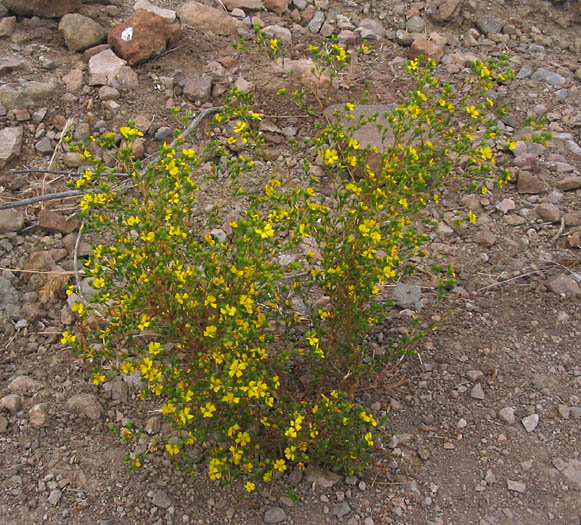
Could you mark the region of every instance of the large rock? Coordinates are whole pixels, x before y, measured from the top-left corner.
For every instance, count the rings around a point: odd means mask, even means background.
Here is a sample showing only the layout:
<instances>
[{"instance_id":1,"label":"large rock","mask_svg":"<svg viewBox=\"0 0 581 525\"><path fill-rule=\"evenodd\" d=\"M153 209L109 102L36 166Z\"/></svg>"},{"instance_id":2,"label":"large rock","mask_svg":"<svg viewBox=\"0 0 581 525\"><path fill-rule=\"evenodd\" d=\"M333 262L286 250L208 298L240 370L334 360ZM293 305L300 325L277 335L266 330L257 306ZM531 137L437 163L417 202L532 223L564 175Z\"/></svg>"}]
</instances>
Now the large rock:
<instances>
[{"instance_id":1,"label":"large rock","mask_svg":"<svg viewBox=\"0 0 581 525\"><path fill-rule=\"evenodd\" d=\"M236 8L247 9L259 10L264 8L264 4L262 0L224 0L224 4L230 11Z\"/></svg>"},{"instance_id":2,"label":"large rock","mask_svg":"<svg viewBox=\"0 0 581 525\"><path fill-rule=\"evenodd\" d=\"M23 135L23 127L9 127L0 130L0 168L2 168L14 158L20 155Z\"/></svg>"},{"instance_id":3,"label":"large rock","mask_svg":"<svg viewBox=\"0 0 581 525\"><path fill-rule=\"evenodd\" d=\"M169 46L175 45L181 36L181 29L179 24L169 24L160 16L150 11L139 9L125 22L117 26L109 32L107 40L117 55L124 59L131 65L136 65L162 53Z\"/></svg>"},{"instance_id":4,"label":"large rock","mask_svg":"<svg viewBox=\"0 0 581 525\"><path fill-rule=\"evenodd\" d=\"M222 10L210 7L195 1L190 1L181 6L177 11L178 16L183 23L192 26L208 29L218 34L237 34L238 29L246 29L244 23L227 14Z\"/></svg>"},{"instance_id":5,"label":"large rock","mask_svg":"<svg viewBox=\"0 0 581 525\"><path fill-rule=\"evenodd\" d=\"M81 4L81 0L2 0L2 3L13 13L19 16L28 16L26 17L36 16L46 18L58 18L68 13L75 11Z\"/></svg>"},{"instance_id":6,"label":"large rock","mask_svg":"<svg viewBox=\"0 0 581 525\"><path fill-rule=\"evenodd\" d=\"M152 12L163 18L167 23L171 24L176 21L176 13L174 10L158 7L152 4L146 0L136 0L134 7L135 10L141 9Z\"/></svg>"},{"instance_id":7,"label":"large rock","mask_svg":"<svg viewBox=\"0 0 581 525\"><path fill-rule=\"evenodd\" d=\"M126 65L126 61L119 58L111 49L107 49L92 57L89 61L89 85L107 85L112 80L122 67Z\"/></svg>"},{"instance_id":8,"label":"large rock","mask_svg":"<svg viewBox=\"0 0 581 525\"><path fill-rule=\"evenodd\" d=\"M425 58L431 58L438 61L443 57L444 53L444 46L435 42L421 38L413 41L410 48L410 58L415 58L421 56Z\"/></svg>"},{"instance_id":9,"label":"large rock","mask_svg":"<svg viewBox=\"0 0 581 525\"><path fill-rule=\"evenodd\" d=\"M19 296L17 291L11 283L10 280L5 277L0 275L0 326L5 323L13 319L17 319L21 314L20 307ZM0 210L0 216L5 211L13 211L11 210Z\"/></svg>"},{"instance_id":10,"label":"large rock","mask_svg":"<svg viewBox=\"0 0 581 525\"><path fill-rule=\"evenodd\" d=\"M107 34L105 29L99 24L88 17L78 14L67 14L61 18L58 28L63 34L67 47L72 51L82 51L101 43L105 39Z\"/></svg>"},{"instance_id":11,"label":"large rock","mask_svg":"<svg viewBox=\"0 0 581 525\"><path fill-rule=\"evenodd\" d=\"M440 21L447 21L454 17L460 10L462 0L428 0L428 11L433 19Z\"/></svg>"},{"instance_id":12,"label":"large rock","mask_svg":"<svg viewBox=\"0 0 581 525\"><path fill-rule=\"evenodd\" d=\"M288 10L289 0L264 0L264 4L266 8L280 15Z\"/></svg>"},{"instance_id":13,"label":"large rock","mask_svg":"<svg viewBox=\"0 0 581 525\"><path fill-rule=\"evenodd\" d=\"M71 397L66 404L67 410L80 416L83 416L93 420L97 420L101 417L103 410L100 404L95 396L91 394L78 394Z\"/></svg>"}]
</instances>

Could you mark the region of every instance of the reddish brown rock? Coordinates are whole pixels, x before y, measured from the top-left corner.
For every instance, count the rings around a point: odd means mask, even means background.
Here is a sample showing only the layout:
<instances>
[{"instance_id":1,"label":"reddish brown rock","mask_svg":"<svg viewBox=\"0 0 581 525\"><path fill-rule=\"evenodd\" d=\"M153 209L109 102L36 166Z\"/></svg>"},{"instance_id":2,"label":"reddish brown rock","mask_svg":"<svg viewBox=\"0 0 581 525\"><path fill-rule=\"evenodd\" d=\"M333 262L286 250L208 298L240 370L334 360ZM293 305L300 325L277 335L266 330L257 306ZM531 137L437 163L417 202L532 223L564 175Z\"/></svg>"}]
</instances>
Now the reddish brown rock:
<instances>
[{"instance_id":1,"label":"reddish brown rock","mask_svg":"<svg viewBox=\"0 0 581 525\"><path fill-rule=\"evenodd\" d=\"M68 13L75 11L81 4L81 0L3 0L3 4L13 13L19 16L28 16L26 17L36 16L44 18L58 18Z\"/></svg>"},{"instance_id":2,"label":"reddish brown rock","mask_svg":"<svg viewBox=\"0 0 581 525\"><path fill-rule=\"evenodd\" d=\"M181 6L177 11L178 16L183 23L191 26L204 28L219 34L236 34L239 29L246 29L245 24L229 15L222 10L210 7L195 1L189 1Z\"/></svg>"},{"instance_id":3,"label":"reddish brown rock","mask_svg":"<svg viewBox=\"0 0 581 525\"><path fill-rule=\"evenodd\" d=\"M124 59L131 65L136 65L162 53L167 47L175 44L181 38L181 29L179 24L168 24L161 16L146 10L139 9L124 23L116 27L109 32L107 40L117 55Z\"/></svg>"},{"instance_id":4,"label":"reddish brown rock","mask_svg":"<svg viewBox=\"0 0 581 525\"><path fill-rule=\"evenodd\" d=\"M73 218L68 220L62 215L47 209L43 209L38 213L39 229L53 233L61 233L66 235L74 231L80 227L80 220L77 218Z\"/></svg>"},{"instance_id":5,"label":"reddish brown rock","mask_svg":"<svg viewBox=\"0 0 581 525\"><path fill-rule=\"evenodd\" d=\"M533 194L540 193L546 190L545 185L542 180L528 172L522 170L519 174L517 184L517 191L521 193Z\"/></svg>"},{"instance_id":6,"label":"reddish brown rock","mask_svg":"<svg viewBox=\"0 0 581 525\"><path fill-rule=\"evenodd\" d=\"M288 11L289 0L264 0L264 4L266 8L280 15L287 11Z\"/></svg>"},{"instance_id":7,"label":"reddish brown rock","mask_svg":"<svg viewBox=\"0 0 581 525\"><path fill-rule=\"evenodd\" d=\"M415 58L421 55L425 58L431 58L438 61L443 57L444 53L444 46L438 44L434 42L421 38L415 40L412 44L410 48L410 58Z\"/></svg>"}]
</instances>

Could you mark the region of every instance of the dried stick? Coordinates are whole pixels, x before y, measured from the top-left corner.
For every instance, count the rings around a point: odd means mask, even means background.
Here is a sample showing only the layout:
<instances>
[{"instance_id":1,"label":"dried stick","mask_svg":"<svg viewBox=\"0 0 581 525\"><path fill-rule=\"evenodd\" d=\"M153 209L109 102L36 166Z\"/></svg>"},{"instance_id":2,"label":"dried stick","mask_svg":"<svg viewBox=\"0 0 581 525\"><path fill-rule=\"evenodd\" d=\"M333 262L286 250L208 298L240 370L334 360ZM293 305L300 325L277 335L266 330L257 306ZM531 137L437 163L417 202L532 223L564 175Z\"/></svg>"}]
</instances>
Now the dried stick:
<instances>
[{"instance_id":1,"label":"dried stick","mask_svg":"<svg viewBox=\"0 0 581 525\"><path fill-rule=\"evenodd\" d=\"M0 203L0 210L13 208L27 205L49 200L60 199L82 195L86 192L79 190L69 190L71 191L60 192L38 196L17 201L10 202L4 203Z\"/></svg>"}]
</instances>

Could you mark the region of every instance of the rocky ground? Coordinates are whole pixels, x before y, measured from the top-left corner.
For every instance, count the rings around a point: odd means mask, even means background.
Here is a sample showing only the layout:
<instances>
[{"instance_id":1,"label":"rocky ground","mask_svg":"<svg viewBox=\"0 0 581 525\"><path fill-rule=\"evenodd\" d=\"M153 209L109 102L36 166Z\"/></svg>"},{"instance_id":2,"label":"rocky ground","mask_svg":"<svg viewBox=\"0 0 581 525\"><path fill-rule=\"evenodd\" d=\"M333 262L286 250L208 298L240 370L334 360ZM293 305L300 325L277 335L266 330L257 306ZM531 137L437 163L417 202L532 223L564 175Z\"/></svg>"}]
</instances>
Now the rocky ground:
<instances>
[{"instance_id":1,"label":"rocky ground","mask_svg":"<svg viewBox=\"0 0 581 525\"><path fill-rule=\"evenodd\" d=\"M0 11L0 221L0 443L0 521L7 524L52 523L181 523L512 524L581 524L581 87L580 2L439 0L410 2L379 0L228 0L200 3L175 0L82 2L78 0L1 0ZM308 135L312 122L290 106L281 105L274 92L295 82L261 56L240 54L231 47L231 40L248 36L251 19L285 42L293 61L306 57L306 46L334 33L350 49L366 38L376 48L353 63L329 102L342 102L359 97L365 78L371 82L370 103L387 105L405 94L406 80L399 64L418 51L439 59L438 76L456 84L466 77L469 61L508 53L517 77L493 95L511 108L502 123L508 136L518 133L526 116L544 117L555 138L548 146L521 143L512 154L500 153L499 164L514 170L513 184L474 196L451 189L445 194L438 225L430 232L431 263L455 265L459 284L446 298L442 309L453 313L438 333L423 342L419 355L405 360L391 384L373 391L367 401L377 414L386 416L384 446L369 473L356 479L314 469L290 473L279 487L263 487L244 500L238 487L217 487L202 474L193 479L177 471L167 457L152 455L134 475L123 462L131 448L108 429L128 417L152 436L159 432L158 406L137 402L135 390L121 380L97 388L89 382L90 366L59 342L61 331L74 321L62 290L72 276L78 197L42 201L8 209L5 204L65 190L64 179L82 165L82 159L65 149L60 139L63 130L77 138L112 130L132 119L146 134L137 154L148 155L170 136L175 125L168 108L175 105L196 111L220 104L232 85L255 92L256 104L268 123L268 163L261 166L263 172L294 169L288 139ZM420 273L409 280L402 306L428 316L435 314L430 276ZM477 213L478 223L459 229L453 221L455 211ZM132 16L138 6L147 10L115 30ZM389 326L372 343L380 347Z\"/></svg>"}]
</instances>

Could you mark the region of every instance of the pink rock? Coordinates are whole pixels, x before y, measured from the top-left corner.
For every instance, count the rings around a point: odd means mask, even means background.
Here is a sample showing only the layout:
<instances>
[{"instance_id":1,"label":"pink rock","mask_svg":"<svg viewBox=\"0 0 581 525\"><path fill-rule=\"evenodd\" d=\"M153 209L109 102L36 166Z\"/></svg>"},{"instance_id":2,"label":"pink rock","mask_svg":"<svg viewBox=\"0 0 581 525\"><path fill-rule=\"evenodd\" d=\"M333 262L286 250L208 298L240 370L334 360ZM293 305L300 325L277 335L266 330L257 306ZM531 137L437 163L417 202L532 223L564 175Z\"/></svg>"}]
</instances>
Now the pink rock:
<instances>
[{"instance_id":1,"label":"pink rock","mask_svg":"<svg viewBox=\"0 0 581 525\"><path fill-rule=\"evenodd\" d=\"M76 92L80 90L82 86L83 78L83 73L81 69L74 69L74 70L63 76L62 79L68 92Z\"/></svg>"},{"instance_id":2,"label":"pink rock","mask_svg":"<svg viewBox=\"0 0 581 525\"><path fill-rule=\"evenodd\" d=\"M224 0L224 3L228 10L232 11L232 10L237 8L246 9L259 10L264 8L264 4L262 0Z\"/></svg>"},{"instance_id":3,"label":"pink rock","mask_svg":"<svg viewBox=\"0 0 581 525\"><path fill-rule=\"evenodd\" d=\"M23 127L8 127L0 130L0 168L4 167L10 160L20 155L23 136Z\"/></svg>"},{"instance_id":4,"label":"pink rock","mask_svg":"<svg viewBox=\"0 0 581 525\"><path fill-rule=\"evenodd\" d=\"M415 40L412 44L410 48L410 58L415 58L421 55L427 58L431 58L438 61L443 57L444 53L444 47L433 42L421 38Z\"/></svg>"},{"instance_id":5,"label":"pink rock","mask_svg":"<svg viewBox=\"0 0 581 525\"><path fill-rule=\"evenodd\" d=\"M265 0L264 4L266 8L280 15L287 11L288 11L289 0Z\"/></svg>"},{"instance_id":6,"label":"pink rock","mask_svg":"<svg viewBox=\"0 0 581 525\"><path fill-rule=\"evenodd\" d=\"M176 21L176 13L174 10L158 7L152 4L146 0L136 0L134 7L135 10L141 9L149 11L154 13L162 17L166 22L171 24Z\"/></svg>"},{"instance_id":7,"label":"pink rock","mask_svg":"<svg viewBox=\"0 0 581 525\"><path fill-rule=\"evenodd\" d=\"M244 23L227 14L222 10L210 7L195 1L190 1L181 6L177 11L178 16L183 23L191 26L204 28L212 31L218 34L237 34L238 29L245 29L246 27Z\"/></svg>"},{"instance_id":8,"label":"pink rock","mask_svg":"<svg viewBox=\"0 0 581 525\"><path fill-rule=\"evenodd\" d=\"M181 36L181 29L179 24L168 24L161 16L149 11L139 9L124 23L117 26L109 32L107 40L117 55L124 59L131 65L136 65L162 53L167 47L175 44Z\"/></svg>"},{"instance_id":9,"label":"pink rock","mask_svg":"<svg viewBox=\"0 0 581 525\"><path fill-rule=\"evenodd\" d=\"M89 85L107 85L119 70L121 67L126 65L126 61L119 58L111 49L107 49L90 58L89 63Z\"/></svg>"},{"instance_id":10,"label":"pink rock","mask_svg":"<svg viewBox=\"0 0 581 525\"><path fill-rule=\"evenodd\" d=\"M3 4L13 13L19 16L28 16L26 17L36 16L44 18L58 18L68 13L75 11L81 4L81 0L3 0Z\"/></svg>"},{"instance_id":11,"label":"pink rock","mask_svg":"<svg viewBox=\"0 0 581 525\"><path fill-rule=\"evenodd\" d=\"M0 37L9 36L14 32L16 25L16 17L6 17L0 19Z\"/></svg>"}]
</instances>

